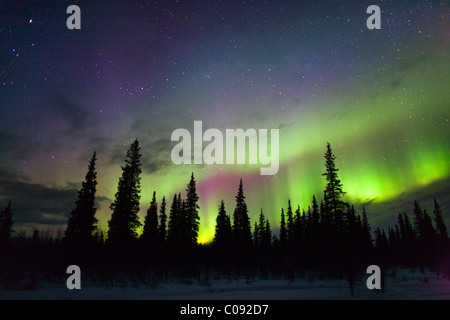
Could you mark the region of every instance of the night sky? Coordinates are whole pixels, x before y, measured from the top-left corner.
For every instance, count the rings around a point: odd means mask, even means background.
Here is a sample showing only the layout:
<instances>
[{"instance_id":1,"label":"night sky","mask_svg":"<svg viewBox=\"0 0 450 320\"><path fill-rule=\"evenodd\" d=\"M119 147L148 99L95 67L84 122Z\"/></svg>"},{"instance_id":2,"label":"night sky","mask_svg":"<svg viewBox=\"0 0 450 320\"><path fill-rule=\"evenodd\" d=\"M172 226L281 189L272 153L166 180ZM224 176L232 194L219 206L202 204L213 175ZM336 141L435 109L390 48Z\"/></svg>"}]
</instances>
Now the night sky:
<instances>
[{"instance_id":1,"label":"night sky","mask_svg":"<svg viewBox=\"0 0 450 320\"><path fill-rule=\"evenodd\" d=\"M174 193L184 190L192 171L197 179L201 221L199 240L204 242L212 239L220 199L224 199L228 214L232 214L239 181L242 177L252 226L262 207L273 227L278 223L281 209L291 199L293 207L307 208L314 194L320 200L324 186L324 154L327 142L331 143L347 199L359 210L365 205L371 225L386 226L401 210L411 214L415 199L431 213L433 197L437 197L449 225L450 150L449 145L450 75L450 7L447 1L76 1L1 1L0 11L0 204L3 209L11 199L16 230L35 228L55 230L65 225L72 210L92 152L97 151L98 163L97 216L101 228L106 229L111 213L110 209L127 149L135 137L141 142L143 158L141 217L142 222L155 189L159 203L163 195L171 201ZM280 168L276 176L260 176L259 165L174 165L169 157L175 143L169 140L174 129L185 128L192 132L194 119L203 121L203 129L252 128L280 129ZM81 7L81 30L68 30L66 9L71 3ZM371 3L381 7L381 30L368 30L366 9Z\"/></svg>"}]
</instances>

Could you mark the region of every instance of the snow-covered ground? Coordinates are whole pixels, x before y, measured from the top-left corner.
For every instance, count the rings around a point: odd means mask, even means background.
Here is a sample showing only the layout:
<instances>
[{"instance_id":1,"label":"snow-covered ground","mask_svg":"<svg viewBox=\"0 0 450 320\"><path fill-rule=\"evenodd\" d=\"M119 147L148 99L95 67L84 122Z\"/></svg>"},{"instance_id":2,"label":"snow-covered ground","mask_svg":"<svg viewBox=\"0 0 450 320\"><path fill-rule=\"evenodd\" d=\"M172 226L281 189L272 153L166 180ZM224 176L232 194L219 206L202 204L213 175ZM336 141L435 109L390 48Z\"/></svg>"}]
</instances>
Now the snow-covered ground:
<instances>
[{"instance_id":1,"label":"snow-covered ground","mask_svg":"<svg viewBox=\"0 0 450 320\"><path fill-rule=\"evenodd\" d=\"M107 288L101 285L83 282L81 290L68 290L65 283L41 283L37 289L33 290L8 291L0 289L0 299L50 299L54 300L79 299L104 299L108 300L119 299L194 300L224 300L239 299L262 300L319 299L450 299L450 280L439 278L436 274L427 272L423 274L417 271L399 270L395 276L389 275L386 281L386 292L382 293L376 290L369 290L366 286L366 278L360 278L355 286L354 297L351 296L347 281L343 280L315 280L311 282L304 279L297 279L291 283L286 280L269 279L271 280L255 279L248 281L244 278L236 279L227 279L211 277L210 286L201 283L196 279L192 279L190 284L183 284L175 281L157 284L154 288L146 288L144 284L138 288L130 283Z\"/></svg>"}]
</instances>

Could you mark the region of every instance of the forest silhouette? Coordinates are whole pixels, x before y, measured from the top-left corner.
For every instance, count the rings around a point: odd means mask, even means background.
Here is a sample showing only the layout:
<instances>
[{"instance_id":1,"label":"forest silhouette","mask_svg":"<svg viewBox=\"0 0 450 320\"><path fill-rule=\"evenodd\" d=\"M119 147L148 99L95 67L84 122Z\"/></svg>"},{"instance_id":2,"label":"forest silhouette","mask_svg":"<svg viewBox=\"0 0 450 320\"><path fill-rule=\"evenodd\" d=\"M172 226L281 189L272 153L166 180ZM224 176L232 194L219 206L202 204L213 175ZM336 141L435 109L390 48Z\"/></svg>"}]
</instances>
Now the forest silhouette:
<instances>
[{"instance_id":1,"label":"forest silhouette","mask_svg":"<svg viewBox=\"0 0 450 320\"><path fill-rule=\"evenodd\" d=\"M314 195L308 208L293 207L290 200L286 200L287 208L280 208L279 232L275 235L262 209L257 220L252 223L249 217L243 180L238 183L233 213L229 214L223 200L218 204L214 240L207 244L198 244L200 220L196 181L193 172L186 186L186 197L182 198L181 193L174 194L170 206L164 194L159 205L155 190L143 223L139 219L141 184L141 158L139 142L136 138L128 149L114 200L110 206L111 214L106 234L97 227L95 200L97 181L96 165L97 155L94 151L73 209L70 214L64 235L54 237L36 229L29 237L23 231L13 232L13 206L10 202L0 215L0 286L5 289L34 289L44 280L64 281L66 266L73 264L80 266L82 272L93 280L109 286L118 285L125 277L138 286L151 287L174 277L181 280L197 276L203 284L209 285L211 274L216 273L229 278L235 275L251 278L285 277L293 281L297 277L312 279L336 278L347 279L352 296L354 285L369 265L379 265L384 279L386 271L393 267L428 269L450 279L450 243L441 208L435 198L432 216L414 200L411 217L405 212L399 213L395 224L384 230L377 228L372 232L365 208L358 214L353 205L344 201L345 192L335 164L335 158L330 143L326 145L324 178L326 182L322 197L319 202ZM143 231L139 237L138 230L142 225Z\"/></svg>"}]
</instances>

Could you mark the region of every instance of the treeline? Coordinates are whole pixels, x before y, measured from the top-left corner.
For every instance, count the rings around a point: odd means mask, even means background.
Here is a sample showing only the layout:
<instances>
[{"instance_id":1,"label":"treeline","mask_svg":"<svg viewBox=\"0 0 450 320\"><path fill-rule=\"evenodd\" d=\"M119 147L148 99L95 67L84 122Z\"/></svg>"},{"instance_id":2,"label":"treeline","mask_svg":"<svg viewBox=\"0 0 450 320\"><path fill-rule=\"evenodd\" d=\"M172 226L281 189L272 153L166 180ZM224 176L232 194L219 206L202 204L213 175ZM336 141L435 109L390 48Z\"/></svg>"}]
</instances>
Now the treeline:
<instances>
[{"instance_id":1,"label":"treeline","mask_svg":"<svg viewBox=\"0 0 450 320\"><path fill-rule=\"evenodd\" d=\"M338 177L335 159L329 143L325 155L325 173L326 185L320 205L313 196L312 204L305 213L298 205L294 212L289 200L286 210L281 209L279 236L272 235L271 227L262 210L258 220L254 224L253 233L248 212L242 179L239 184L232 216L227 214L224 202L220 203L216 220L215 236L211 246L220 250L246 251L253 249L259 252L273 248L290 255L299 255L310 258L308 264L323 256L335 255L341 251L345 252L359 250L369 251L372 247L372 240L369 223L365 211L360 215L356 213L354 207L343 201L344 193L342 184ZM165 244L187 247L197 245L200 218L196 183L193 173L186 189L186 199L182 198L180 193L174 194L168 215L166 211L167 205L165 195L158 209L155 191L144 221L142 235L138 237L138 228L142 226L138 216L141 190L140 181L141 168L139 143L136 139L129 148L122 171L114 201L110 207L112 213L105 245L115 247L126 247L138 244L145 247L159 247ZM64 241L76 247L89 246L94 240L93 231L97 222L94 205L95 195L97 185L95 167L96 156L95 151L89 163L87 174L78 195L78 199L69 219Z\"/></svg>"},{"instance_id":2,"label":"treeline","mask_svg":"<svg viewBox=\"0 0 450 320\"><path fill-rule=\"evenodd\" d=\"M113 247L127 247L139 244L146 246L153 247L169 242L173 244L195 246L197 242L200 222L198 202L199 198L196 191L196 183L193 173L186 189L187 197L183 200L180 193L174 195L170 210L169 217L167 217L166 210L167 203L164 195L159 210L156 200L156 191L155 191L144 221L142 235L138 237L138 230L142 225L138 215L140 208L141 181L140 174L142 173L140 159L141 157L139 143L136 139L131 145L126 155L125 164L122 168L122 175L119 180L114 202L109 206L112 211L111 218L108 222L108 229L106 241L106 245ZM64 242L73 247L88 247L94 243L93 231L96 227L97 221L95 217L96 209L94 205L97 181L95 169L96 153L94 152L89 164L88 171L78 195L75 209L71 213L65 233Z\"/></svg>"},{"instance_id":3,"label":"treeline","mask_svg":"<svg viewBox=\"0 0 450 320\"><path fill-rule=\"evenodd\" d=\"M159 267L165 270L181 266L185 269L207 266L223 270L274 270L281 268L295 272L302 270L315 270L329 276L346 277L352 287L356 278L356 274L371 264L384 266L425 267L449 273L449 238L439 204L434 200L433 217L414 202L412 222L406 213L399 214L396 223L385 231L378 228L372 232L364 206L359 214L354 206L344 201L345 192L335 164L335 157L328 143L325 154L325 186L320 203L313 195L311 204L303 209L298 205L294 208L288 199L285 208L280 208L280 223L277 234L273 234L271 226L262 209L253 226L249 217L242 179L236 193L233 214L228 214L223 199L218 206L214 238L211 244L201 246L197 244L200 221L196 181L193 173L186 187L186 197L182 198L180 193L174 194L170 206L164 195L158 206L155 190L143 224L139 218L141 187L141 157L139 143L136 139L128 149L114 200L110 207L112 212L106 236L97 227L95 200L97 180L95 151L90 160L87 173L79 191L75 207L71 212L63 239L55 242L59 254L77 258L93 265L101 260L109 265ZM11 203L0 213L0 248L11 244L12 222ZM37 244L38 234L34 234L30 243ZM138 229L143 226L143 233L138 236ZM106 256L98 252L107 252Z\"/></svg>"},{"instance_id":4,"label":"treeline","mask_svg":"<svg viewBox=\"0 0 450 320\"><path fill-rule=\"evenodd\" d=\"M394 225L387 228L387 231L379 228L375 229L375 246L377 250L377 255L380 262L389 265L400 265L410 267L418 267L422 269L428 267L440 273L442 265L448 266L443 271L450 277L450 246L449 239L446 226L443 217L441 209L435 198L434 200L433 218L427 213L426 209L422 209L418 203L414 201L412 213L412 219L405 213L399 213L396 221Z\"/></svg>"}]
</instances>

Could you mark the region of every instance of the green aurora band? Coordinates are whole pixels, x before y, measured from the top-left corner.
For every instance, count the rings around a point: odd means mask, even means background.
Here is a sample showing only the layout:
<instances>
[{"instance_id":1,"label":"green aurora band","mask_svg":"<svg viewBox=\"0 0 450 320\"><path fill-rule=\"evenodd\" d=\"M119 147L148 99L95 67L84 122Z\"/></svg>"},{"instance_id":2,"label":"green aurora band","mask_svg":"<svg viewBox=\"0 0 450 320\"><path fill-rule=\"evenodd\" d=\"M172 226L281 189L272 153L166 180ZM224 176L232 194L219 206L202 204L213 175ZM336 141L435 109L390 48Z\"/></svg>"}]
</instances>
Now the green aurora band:
<instances>
[{"instance_id":1,"label":"green aurora band","mask_svg":"<svg viewBox=\"0 0 450 320\"><path fill-rule=\"evenodd\" d=\"M336 162L348 201L356 203L373 203L391 200L402 193L424 187L436 181L448 178L450 172L448 138L448 124L450 93L449 63L447 55L430 50L417 56L386 62L369 76L360 76L341 83L332 90L325 90L321 96L298 104L286 113L279 114L275 112L256 122L249 119L247 128L280 128L280 168L277 176L259 176L259 165L223 165L201 166L189 165L177 166L172 164L166 172L149 175L143 174L141 208L140 216L143 221L153 189L157 190L158 202L165 195L170 205L174 193L184 191L191 172L195 175L198 187L201 221L199 242L204 243L212 240L219 201L224 198L228 215L232 215L234 208L234 196L242 177L252 225L262 209L271 222L273 230L277 228L281 207L286 208L289 198L294 209L299 206L306 211L313 195L321 199L325 181L321 175L324 170L324 155L326 142L330 142L337 157ZM105 173L110 183L106 186L100 180L100 193L112 199L120 172L120 167ZM106 228L110 213L105 204L99 210L100 226ZM152 151L143 150L144 157ZM187 123L186 127L191 130L192 124Z\"/></svg>"}]
</instances>

